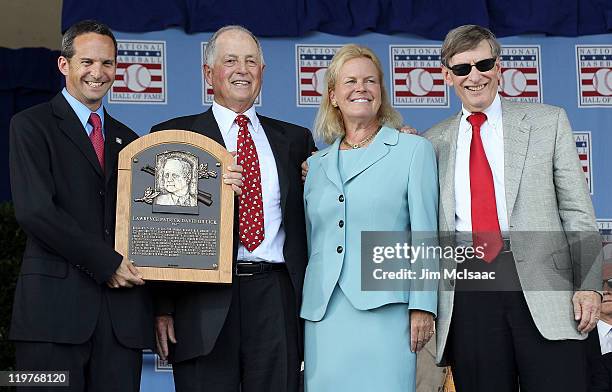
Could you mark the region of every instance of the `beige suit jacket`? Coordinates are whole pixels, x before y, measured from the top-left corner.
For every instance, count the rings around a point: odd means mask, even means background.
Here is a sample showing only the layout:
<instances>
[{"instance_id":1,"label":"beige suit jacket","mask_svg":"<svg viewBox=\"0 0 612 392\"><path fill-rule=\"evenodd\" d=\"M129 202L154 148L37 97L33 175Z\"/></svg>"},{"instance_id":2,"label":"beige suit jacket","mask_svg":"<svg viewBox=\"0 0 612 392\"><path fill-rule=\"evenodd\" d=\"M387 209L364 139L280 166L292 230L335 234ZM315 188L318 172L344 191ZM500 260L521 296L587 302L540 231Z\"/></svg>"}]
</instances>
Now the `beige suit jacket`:
<instances>
[{"instance_id":1,"label":"beige suit jacket","mask_svg":"<svg viewBox=\"0 0 612 392\"><path fill-rule=\"evenodd\" d=\"M540 333L548 340L585 339L586 335L577 332L573 314L572 297L575 290L599 290L601 286L601 242L585 177L578 157L570 123L563 109L543 104L519 103L502 99L502 108L504 143L504 179L511 245L521 285L531 314ZM461 113L430 128L424 136L433 143L438 160L440 192L439 225L442 241L445 233L455 233L455 191L454 186L456 145ZM440 285L437 325L437 363L442 362L453 309L454 283L451 279L442 279ZM456 267L454 260L442 260L441 269Z\"/></svg>"}]
</instances>

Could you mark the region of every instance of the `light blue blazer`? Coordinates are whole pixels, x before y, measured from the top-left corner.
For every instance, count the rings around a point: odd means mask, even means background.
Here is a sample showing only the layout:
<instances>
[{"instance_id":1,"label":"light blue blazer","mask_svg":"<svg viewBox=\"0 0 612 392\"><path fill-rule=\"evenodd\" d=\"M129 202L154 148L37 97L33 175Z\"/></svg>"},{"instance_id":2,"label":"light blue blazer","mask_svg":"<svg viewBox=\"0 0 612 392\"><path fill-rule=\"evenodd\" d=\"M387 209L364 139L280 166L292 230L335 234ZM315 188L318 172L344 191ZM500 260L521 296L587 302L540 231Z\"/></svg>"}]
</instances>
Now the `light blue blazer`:
<instances>
[{"instance_id":1,"label":"light blue blazer","mask_svg":"<svg viewBox=\"0 0 612 392\"><path fill-rule=\"evenodd\" d=\"M419 136L403 134L389 127L383 127L343 181L338 170L340 139L308 159L309 169L305 184L304 198L307 228L309 259L304 284L301 317L311 321L320 321L324 316L333 290L337 283L354 307L361 310L373 309L389 303L407 303L410 309L420 309L436 314L437 302L437 291L410 290L410 286L404 291L361 291L361 231L437 231L438 188L436 160L433 148L429 141Z\"/></svg>"}]
</instances>

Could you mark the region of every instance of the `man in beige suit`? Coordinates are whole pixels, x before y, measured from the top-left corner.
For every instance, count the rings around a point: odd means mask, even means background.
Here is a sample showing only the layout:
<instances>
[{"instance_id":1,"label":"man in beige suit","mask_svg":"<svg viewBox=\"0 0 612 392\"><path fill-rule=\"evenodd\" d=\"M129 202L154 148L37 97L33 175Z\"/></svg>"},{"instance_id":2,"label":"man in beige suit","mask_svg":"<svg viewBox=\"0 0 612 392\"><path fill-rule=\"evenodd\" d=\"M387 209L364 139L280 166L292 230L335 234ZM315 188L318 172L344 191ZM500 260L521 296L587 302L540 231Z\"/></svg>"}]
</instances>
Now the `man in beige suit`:
<instances>
[{"instance_id":1,"label":"man in beige suit","mask_svg":"<svg viewBox=\"0 0 612 392\"><path fill-rule=\"evenodd\" d=\"M434 145L438 159L440 190L439 227L441 233L456 244L461 231L471 240L473 232L487 232L484 260L475 259L458 266L454 261L444 260L444 269L470 269L497 271L496 280L482 287L458 278L442 280L437 321L437 363L450 362L457 392L481 392L551 391L586 392L584 346L581 341L596 324L600 311L601 261L599 257L601 246L589 193L577 154L570 124L563 109L541 104L512 102L502 99L497 92L501 75L500 46L490 31L477 25L460 26L449 32L442 46L442 69L446 84L453 86L462 103L461 112L431 128L425 135ZM473 245L484 245L475 239Z\"/></svg>"}]
</instances>

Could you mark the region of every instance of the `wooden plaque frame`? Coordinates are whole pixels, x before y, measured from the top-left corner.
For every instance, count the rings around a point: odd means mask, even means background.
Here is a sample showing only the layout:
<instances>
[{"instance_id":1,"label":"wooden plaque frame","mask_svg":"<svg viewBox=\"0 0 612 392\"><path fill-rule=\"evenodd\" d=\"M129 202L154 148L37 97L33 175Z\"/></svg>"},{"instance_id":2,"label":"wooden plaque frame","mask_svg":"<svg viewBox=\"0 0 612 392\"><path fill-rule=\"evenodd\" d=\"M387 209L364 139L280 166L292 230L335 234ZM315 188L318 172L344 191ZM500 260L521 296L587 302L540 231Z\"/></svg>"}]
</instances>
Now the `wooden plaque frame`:
<instances>
[{"instance_id":1,"label":"wooden plaque frame","mask_svg":"<svg viewBox=\"0 0 612 392\"><path fill-rule=\"evenodd\" d=\"M213 140L195 132L180 130L167 130L152 133L135 140L123 149L119 154L116 223L115 248L118 252L132 260L146 280L188 282L231 283L232 277L233 231L234 215L234 193L230 186L223 184L222 175L227 172L226 168L234 162L234 157L222 146ZM134 157L153 147L159 147L166 144L171 145L184 145L197 148L214 157L221 165L218 175L220 179L219 193L220 213L218 224L218 268L210 269L138 266L138 259L131 256L130 249L130 238L132 226L132 207L135 202L132 190L132 165Z\"/></svg>"}]
</instances>

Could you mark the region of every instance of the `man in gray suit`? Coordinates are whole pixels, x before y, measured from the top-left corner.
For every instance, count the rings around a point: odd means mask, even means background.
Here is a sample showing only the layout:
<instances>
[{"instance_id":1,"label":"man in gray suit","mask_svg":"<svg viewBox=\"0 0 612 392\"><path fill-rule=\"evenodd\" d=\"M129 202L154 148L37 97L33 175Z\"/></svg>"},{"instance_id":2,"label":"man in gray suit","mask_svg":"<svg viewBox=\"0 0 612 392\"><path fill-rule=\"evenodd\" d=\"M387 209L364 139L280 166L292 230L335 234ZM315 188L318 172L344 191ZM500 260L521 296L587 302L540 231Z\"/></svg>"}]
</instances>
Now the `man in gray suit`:
<instances>
[{"instance_id":1,"label":"man in gray suit","mask_svg":"<svg viewBox=\"0 0 612 392\"><path fill-rule=\"evenodd\" d=\"M440 188L439 228L457 243L458 233L467 233L474 246L483 246L483 260L477 259L458 265L453 261L443 260L447 269L473 268L497 272L496 280L488 283L484 291L459 278L442 280L437 321L437 363L450 362L458 392L476 392L555 391L586 392L584 343L580 342L596 324L600 311L601 261L599 257L601 246L589 193L577 154L570 124L563 109L543 104L510 102L499 97L498 88L501 75L500 46L491 31L478 26L468 25L459 27L449 32L442 46L442 71L447 84L453 86L462 103L461 112L431 128L425 135L434 145L438 159Z\"/></svg>"}]
</instances>

